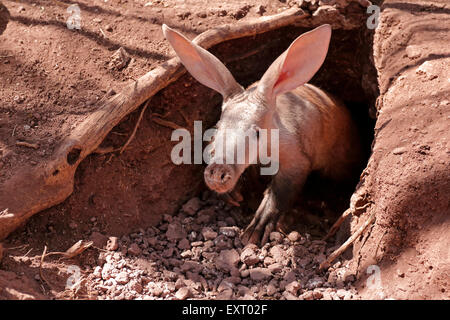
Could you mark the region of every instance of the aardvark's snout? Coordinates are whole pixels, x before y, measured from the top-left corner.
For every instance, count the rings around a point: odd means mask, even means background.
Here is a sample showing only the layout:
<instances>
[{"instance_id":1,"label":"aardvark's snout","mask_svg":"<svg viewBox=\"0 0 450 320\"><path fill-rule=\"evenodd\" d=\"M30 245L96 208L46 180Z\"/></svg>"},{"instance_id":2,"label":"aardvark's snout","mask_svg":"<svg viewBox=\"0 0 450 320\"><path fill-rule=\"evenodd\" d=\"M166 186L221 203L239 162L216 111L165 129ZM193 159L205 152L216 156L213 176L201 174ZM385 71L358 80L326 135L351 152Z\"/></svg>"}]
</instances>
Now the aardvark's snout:
<instances>
[{"instance_id":1,"label":"aardvark's snout","mask_svg":"<svg viewBox=\"0 0 450 320\"><path fill-rule=\"evenodd\" d=\"M204 174L205 181L208 187L213 190L219 193L225 193L230 191L233 189L235 182L235 171L233 167L229 165L225 164L220 164L212 163L206 167Z\"/></svg>"}]
</instances>

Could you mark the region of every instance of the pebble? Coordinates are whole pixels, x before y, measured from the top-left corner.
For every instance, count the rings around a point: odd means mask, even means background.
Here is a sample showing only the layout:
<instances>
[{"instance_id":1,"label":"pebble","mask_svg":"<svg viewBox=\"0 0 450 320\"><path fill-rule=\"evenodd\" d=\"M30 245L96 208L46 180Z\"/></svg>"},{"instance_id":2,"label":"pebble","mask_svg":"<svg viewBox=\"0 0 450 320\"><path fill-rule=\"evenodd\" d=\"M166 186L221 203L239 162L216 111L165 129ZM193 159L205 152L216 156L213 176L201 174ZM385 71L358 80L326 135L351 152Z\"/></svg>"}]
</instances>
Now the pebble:
<instances>
[{"instance_id":1,"label":"pebble","mask_svg":"<svg viewBox=\"0 0 450 320\"><path fill-rule=\"evenodd\" d=\"M117 250L119 246L118 245L118 238L116 237L109 237L108 241L107 242L106 249L110 251L115 251Z\"/></svg>"},{"instance_id":2,"label":"pebble","mask_svg":"<svg viewBox=\"0 0 450 320\"><path fill-rule=\"evenodd\" d=\"M202 201L199 198L195 197L191 199L182 206L182 211L191 216L195 215L202 205Z\"/></svg>"},{"instance_id":3,"label":"pebble","mask_svg":"<svg viewBox=\"0 0 450 320\"><path fill-rule=\"evenodd\" d=\"M295 242L300 240L301 239L301 235L297 231L293 231L289 233L287 237L291 242Z\"/></svg>"},{"instance_id":4,"label":"pebble","mask_svg":"<svg viewBox=\"0 0 450 320\"><path fill-rule=\"evenodd\" d=\"M235 249L230 249L232 250L222 250L216 260L216 267L220 270L224 271L225 272L229 272L236 268L240 260L240 257L238 253Z\"/></svg>"},{"instance_id":5,"label":"pebble","mask_svg":"<svg viewBox=\"0 0 450 320\"><path fill-rule=\"evenodd\" d=\"M115 280L118 284L123 285L128 283L129 281L128 273L125 271L121 271L123 272L118 273L116 277L115 276Z\"/></svg>"},{"instance_id":6,"label":"pebble","mask_svg":"<svg viewBox=\"0 0 450 320\"><path fill-rule=\"evenodd\" d=\"M190 297L191 296L191 292L190 292L189 288L185 287L183 287L179 289L178 290L175 294L175 298L179 300L184 300Z\"/></svg>"},{"instance_id":7,"label":"pebble","mask_svg":"<svg viewBox=\"0 0 450 320\"><path fill-rule=\"evenodd\" d=\"M204 227L201 232L202 235L205 240L214 240L218 235L219 234L212 229L213 228L208 227Z\"/></svg>"},{"instance_id":8,"label":"pebble","mask_svg":"<svg viewBox=\"0 0 450 320\"><path fill-rule=\"evenodd\" d=\"M298 292L301 288L301 284L297 281L293 281L291 282L285 286L285 291L286 291L296 296Z\"/></svg>"},{"instance_id":9,"label":"pebble","mask_svg":"<svg viewBox=\"0 0 450 320\"><path fill-rule=\"evenodd\" d=\"M236 232L235 227L220 227L219 232L221 234L226 236L230 238L232 238L236 236Z\"/></svg>"},{"instance_id":10,"label":"pebble","mask_svg":"<svg viewBox=\"0 0 450 320\"><path fill-rule=\"evenodd\" d=\"M438 77L439 71L439 67L436 62L430 61L429 60L424 62L416 69L416 74L422 75L426 75L427 80L432 80Z\"/></svg>"},{"instance_id":11,"label":"pebble","mask_svg":"<svg viewBox=\"0 0 450 320\"><path fill-rule=\"evenodd\" d=\"M250 269L249 272L250 278L255 281L261 281L269 279L272 275L271 271L267 268L258 267L256 268Z\"/></svg>"},{"instance_id":12,"label":"pebble","mask_svg":"<svg viewBox=\"0 0 450 320\"><path fill-rule=\"evenodd\" d=\"M166 235L166 236L169 241L180 240L187 237L187 233L186 232L180 223L170 223L167 228Z\"/></svg>"},{"instance_id":13,"label":"pebble","mask_svg":"<svg viewBox=\"0 0 450 320\"><path fill-rule=\"evenodd\" d=\"M283 237L283 235L279 232L273 231L275 232L271 232L269 236L270 241L276 242L279 243L282 241Z\"/></svg>"},{"instance_id":14,"label":"pebble","mask_svg":"<svg viewBox=\"0 0 450 320\"><path fill-rule=\"evenodd\" d=\"M184 238L185 239L181 239L178 244L178 248L182 250L186 250L190 249L191 246L188 239Z\"/></svg>"},{"instance_id":15,"label":"pebble","mask_svg":"<svg viewBox=\"0 0 450 320\"><path fill-rule=\"evenodd\" d=\"M93 241L93 244L95 247L102 248L106 245L108 241L108 237L98 232L93 232L90 237L90 240Z\"/></svg>"},{"instance_id":16,"label":"pebble","mask_svg":"<svg viewBox=\"0 0 450 320\"><path fill-rule=\"evenodd\" d=\"M248 266L252 266L256 264L260 261L259 257L257 253L258 248L257 246L253 244L249 244L243 249L241 254L240 256L240 260Z\"/></svg>"},{"instance_id":17,"label":"pebble","mask_svg":"<svg viewBox=\"0 0 450 320\"><path fill-rule=\"evenodd\" d=\"M405 51L408 57L411 59L419 58L421 56L422 52L423 51L421 47L417 45L408 45L405 49Z\"/></svg>"},{"instance_id":18,"label":"pebble","mask_svg":"<svg viewBox=\"0 0 450 320\"><path fill-rule=\"evenodd\" d=\"M139 246L135 243L132 243L128 249L128 251L127 249L128 254L135 255L135 256L140 255L142 251Z\"/></svg>"}]
</instances>

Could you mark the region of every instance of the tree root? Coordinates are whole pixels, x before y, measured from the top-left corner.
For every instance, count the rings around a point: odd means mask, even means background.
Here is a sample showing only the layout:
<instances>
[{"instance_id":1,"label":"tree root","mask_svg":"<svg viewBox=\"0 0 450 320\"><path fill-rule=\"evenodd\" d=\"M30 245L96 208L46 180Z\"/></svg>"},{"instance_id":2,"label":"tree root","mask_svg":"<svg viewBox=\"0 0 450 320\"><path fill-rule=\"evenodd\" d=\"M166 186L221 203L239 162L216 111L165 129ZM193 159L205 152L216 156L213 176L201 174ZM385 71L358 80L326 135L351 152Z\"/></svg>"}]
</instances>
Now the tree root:
<instances>
[{"instance_id":1,"label":"tree root","mask_svg":"<svg viewBox=\"0 0 450 320\"><path fill-rule=\"evenodd\" d=\"M127 141L120 150L120 154L122 154L126 148L133 139L134 138L140 123L142 119L144 113L148 106L150 102L150 100L147 100L147 101L142 109L136 124L132 133Z\"/></svg>"},{"instance_id":2,"label":"tree root","mask_svg":"<svg viewBox=\"0 0 450 320\"><path fill-rule=\"evenodd\" d=\"M375 210L369 217L360 227L355 233L351 235L349 239L330 255L325 261L320 264L319 269L323 269L328 268L333 261L344 252L345 252L348 247L363 233L365 229L375 221Z\"/></svg>"}]
</instances>

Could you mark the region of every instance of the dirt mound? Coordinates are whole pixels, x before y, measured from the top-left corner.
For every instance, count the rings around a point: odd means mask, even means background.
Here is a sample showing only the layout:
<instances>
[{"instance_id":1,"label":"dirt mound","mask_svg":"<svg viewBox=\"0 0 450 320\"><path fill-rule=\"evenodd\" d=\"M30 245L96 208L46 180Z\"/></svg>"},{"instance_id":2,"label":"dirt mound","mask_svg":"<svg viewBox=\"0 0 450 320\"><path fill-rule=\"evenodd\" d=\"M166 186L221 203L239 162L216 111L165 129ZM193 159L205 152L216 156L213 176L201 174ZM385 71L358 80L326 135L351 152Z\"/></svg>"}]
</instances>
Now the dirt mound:
<instances>
[{"instance_id":1,"label":"dirt mound","mask_svg":"<svg viewBox=\"0 0 450 320\"><path fill-rule=\"evenodd\" d=\"M379 76L380 94L378 101L378 114L372 155L364 174L360 191L367 196L371 204L365 214L353 220L353 230L371 214L376 214L376 222L371 230L354 245L353 271L362 278L358 286L364 298L430 299L448 299L450 287L448 276L450 269L449 251L450 209L450 176L448 171L450 150L448 130L450 115L450 102L448 98L450 71L450 57L446 43L450 42L448 12L444 1L410 1L401 4L395 1L385 1L379 25L374 37L374 57ZM369 266L376 266L380 271L376 276L379 281L376 285L370 285L374 277L374 269L368 270Z\"/></svg>"}]
</instances>

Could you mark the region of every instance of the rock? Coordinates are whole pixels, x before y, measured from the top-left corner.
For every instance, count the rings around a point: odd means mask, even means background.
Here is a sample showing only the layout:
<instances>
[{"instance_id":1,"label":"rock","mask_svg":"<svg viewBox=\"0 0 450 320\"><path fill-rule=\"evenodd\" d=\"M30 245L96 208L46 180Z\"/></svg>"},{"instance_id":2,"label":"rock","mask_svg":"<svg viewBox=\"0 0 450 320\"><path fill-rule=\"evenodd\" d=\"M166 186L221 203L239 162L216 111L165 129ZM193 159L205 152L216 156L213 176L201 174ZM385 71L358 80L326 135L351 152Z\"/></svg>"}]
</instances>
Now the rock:
<instances>
[{"instance_id":1,"label":"rock","mask_svg":"<svg viewBox=\"0 0 450 320\"><path fill-rule=\"evenodd\" d=\"M3 257L4 251L3 245L0 243L0 262L1 262Z\"/></svg>"},{"instance_id":2,"label":"rock","mask_svg":"<svg viewBox=\"0 0 450 320\"><path fill-rule=\"evenodd\" d=\"M180 268L181 268L181 271L184 272L191 271L195 273L199 273L203 269L203 265L195 261L189 260L183 263Z\"/></svg>"},{"instance_id":3,"label":"rock","mask_svg":"<svg viewBox=\"0 0 450 320\"><path fill-rule=\"evenodd\" d=\"M235 237L237 232L236 229L236 227L220 227L219 232L219 233L228 237L231 238Z\"/></svg>"},{"instance_id":4,"label":"rock","mask_svg":"<svg viewBox=\"0 0 450 320\"><path fill-rule=\"evenodd\" d=\"M432 80L438 77L439 71L437 63L433 63L433 61L426 61L423 63L417 68L416 73L417 74L426 76L427 80Z\"/></svg>"},{"instance_id":5,"label":"rock","mask_svg":"<svg viewBox=\"0 0 450 320\"><path fill-rule=\"evenodd\" d=\"M422 49L420 46L416 45L408 45L405 49L405 51L408 57L411 59L419 58L420 57L422 53Z\"/></svg>"},{"instance_id":6,"label":"rock","mask_svg":"<svg viewBox=\"0 0 450 320\"><path fill-rule=\"evenodd\" d=\"M275 263L275 259L272 259L274 258L267 256L269 257L265 257L263 262L266 267L271 265Z\"/></svg>"},{"instance_id":7,"label":"rock","mask_svg":"<svg viewBox=\"0 0 450 320\"><path fill-rule=\"evenodd\" d=\"M237 267L238 264L240 260L240 257L238 253L235 249L230 249L232 250L222 250L216 260L216 267L220 270L226 272L230 272Z\"/></svg>"},{"instance_id":8,"label":"rock","mask_svg":"<svg viewBox=\"0 0 450 320\"><path fill-rule=\"evenodd\" d=\"M93 241L93 244L95 247L102 248L106 245L108 241L108 237L98 232L93 232L90 237L90 240Z\"/></svg>"},{"instance_id":9,"label":"rock","mask_svg":"<svg viewBox=\"0 0 450 320\"><path fill-rule=\"evenodd\" d=\"M183 287L179 289L178 290L175 294L175 298L179 300L184 300L190 297L191 296L191 292L189 288L185 287Z\"/></svg>"},{"instance_id":10,"label":"rock","mask_svg":"<svg viewBox=\"0 0 450 320\"><path fill-rule=\"evenodd\" d=\"M268 269L273 273L271 274L275 274L281 272L283 268L283 265L282 264L277 262L278 263L274 263L268 266Z\"/></svg>"},{"instance_id":11,"label":"rock","mask_svg":"<svg viewBox=\"0 0 450 320\"><path fill-rule=\"evenodd\" d=\"M214 231L213 230L212 228L208 227L204 227L201 232L202 235L205 240L214 240L218 235L218 233Z\"/></svg>"},{"instance_id":12,"label":"rock","mask_svg":"<svg viewBox=\"0 0 450 320\"><path fill-rule=\"evenodd\" d=\"M128 251L127 249L128 254L138 256L136 255L140 255L142 251L139 246L135 243L132 243L128 249Z\"/></svg>"},{"instance_id":13,"label":"rock","mask_svg":"<svg viewBox=\"0 0 450 320\"><path fill-rule=\"evenodd\" d=\"M172 257L172 256L174 252L174 248L168 248L164 250L163 251L161 255L163 258L168 258Z\"/></svg>"},{"instance_id":14,"label":"rock","mask_svg":"<svg viewBox=\"0 0 450 320\"><path fill-rule=\"evenodd\" d=\"M244 269L246 270L243 270L240 272L240 276L243 278L245 278L249 276L250 272L248 269Z\"/></svg>"},{"instance_id":15,"label":"rock","mask_svg":"<svg viewBox=\"0 0 450 320\"><path fill-rule=\"evenodd\" d=\"M217 301L218 300L231 300L233 297L233 290L231 289L226 289L222 291L216 296Z\"/></svg>"},{"instance_id":16,"label":"rock","mask_svg":"<svg viewBox=\"0 0 450 320\"><path fill-rule=\"evenodd\" d=\"M325 282L323 278L319 277L314 277L307 282L306 287L307 288L311 290L319 287L323 286L324 282Z\"/></svg>"},{"instance_id":17,"label":"rock","mask_svg":"<svg viewBox=\"0 0 450 320\"><path fill-rule=\"evenodd\" d=\"M341 299L344 299L346 295L350 294L347 290L343 289L339 289L336 291L336 295Z\"/></svg>"},{"instance_id":18,"label":"rock","mask_svg":"<svg viewBox=\"0 0 450 320\"><path fill-rule=\"evenodd\" d=\"M297 245L297 244L293 246L290 249L292 253L295 257L304 257L308 255L308 249L306 248L302 245Z\"/></svg>"},{"instance_id":19,"label":"rock","mask_svg":"<svg viewBox=\"0 0 450 320\"><path fill-rule=\"evenodd\" d=\"M129 281L128 273L124 271L122 271L116 275L115 280L118 284L123 285L127 284Z\"/></svg>"},{"instance_id":20,"label":"rock","mask_svg":"<svg viewBox=\"0 0 450 320\"><path fill-rule=\"evenodd\" d=\"M288 282L286 283L289 283L296 280L296 275L294 271L292 270L291 270L287 272L286 273L284 277L284 280Z\"/></svg>"},{"instance_id":21,"label":"rock","mask_svg":"<svg viewBox=\"0 0 450 320\"><path fill-rule=\"evenodd\" d=\"M139 282L141 281L133 280L130 283L130 288L140 294L142 294L143 290L142 284Z\"/></svg>"},{"instance_id":22,"label":"rock","mask_svg":"<svg viewBox=\"0 0 450 320\"><path fill-rule=\"evenodd\" d=\"M112 32L113 31L113 27L111 25L107 25L105 28L106 31L108 32Z\"/></svg>"},{"instance_id":23,"label":"rock","mask_svg":"<svg viewBox=\"0 0 450 320\"><path fill-rule=\"evenodd\" d=\"M258 248L257 246L253 244L249 244L243 249L241 254L240 256L240 260L248 266L252 266L256 264L260 261L259 257L257 253Z\"/></svg>"},{"instance_id":24,"label":"rock","mask_svg":"<svg viewBox=\"0 0 450 320\"><path fill-rule=\"evenodd\" d=\"M129 55L123 47L120 47L117 51L113 53L113 54L110 58L110 62L109 64L111 69L121 70L122 69L128 64L131 59Z\"/></svg>"},{"instance_id":25,"label":"rock","mask_svg":"<svg viewBox=\"0 0 450 320\"><path fill-rule=\"evenodd\" d=\"M272 275L271 271L267 268L263 268L259 267L258 268L254 268L249 270L250 273L249 274L251 279L255 281L260 281L269 279Z\"/></svg>"},{"instance_id":26,"label":"rock","mask_svg":"<svg viewBox=\"0 0 450 320\"><path fill-rule=\"evenodd\" d=\"M224 235L220 235L214 240L214 244L219 250L228 249L232 248L232 241L226 236Z\"/></svg>"},{"instance_id":27,"label":"rock","mask_svg":"<svg viewBox=\"0 0 450 320\"><path fill-rule=\"evenodd\" d=\"M309 300L314 300L314 296L312 291L308 291L304 292L304 293L300 295L300 299Z\"/></svg>"},{"instance_id":28,"label":"rock","mask_svg":"<svg viewBox=\"0 0 450 320\"><path fill-rule=\"evenodd\" d=\"M200 210L197 214L196 223L201 225L202 224L206 224L212 222L215 214L215 210L211 207L209 208Z\"/></svg>"},{"instance_id":29,"label":"rock","mask_svg":"<svg viewBox=\"0 0 450 320\"><path fill-rule=\"evenodd\" d=\"M217 289L218 292L221 292L228 289L233 289L235 285L231 282L225 279L223 280L222 280Z\"/></svg>"},{"instance_id":30,"label":"rock","mask_svg":"<svg viewBox=\"0 0 450 320\"><path fill-rule=\"evenodd\" d=\"M163 214L162 219L164 221L170 223L173 221L173 217L171 215L167 214Z\"/></svg>"},{"instance_id":31,"label":"rock","mask_svg":"<svg viewBox=\"0 0 450 320\"><path fill-rule=\"evenodd\" d=\"M181 224L174 222L175 223L170 223L167 228L166 235L166 236L169 241L180 240L187 237L187 234Z\"/></svg>"},{"instance_id":32,"label":"rock","mask_svg":"<svg viewBox=\"0 0 450 320\"><path fill-rule=\"evenodd\" d=\"M280 232L274 231L275 232L271 232L269 237L270 241L277 242L275 243L280 243L282 241L283 237L283 236Z\"/></svg>"},{"instance_id":33,"label":"rock","mask_svg":"<svg viewBox=\"0 0 450 320\"><path fill-rule=\"evenodd\" d=\"M179 278L175 283L175 289L178 290L181 288L186 286L186 284L183 279Z\"/></svg>"},{"instance_id":34,"label":"rock","mask_svg":"<svg viewBox=\"0 0 450 320\"><path fill-rule=\"evenodd\" d=\"M108 242L107 240L106 250L112 251L116 251L117 250L119 246L118 245L118 238L116 237L109 237Z\"/></svg>"},{"instance_id":35,"label":"rock","mask_svg":"<svg viewBox=\"0 0 450 320\"><path fill-rule=\"evenodd\" d=\"M94 277L99 279L102 278L102 268L99 266L95 267L95 268L92 274L93 274Z\"/></svg>"},{"instance_id":36,"label":"rock","mask_svg":"<svg viewBox=\"0 0 450 320\"><path fill-rule=\"evenodd\" d=\"M320 265L320 264L326 260L326 255L322 253L319 254L318 254L314 257L314 261L318 264Z\"/></svg>"},{"instance_id":37,"label":"rock","mask_svg":"<svg viewBox=\"0 0 450 320\"><path fill-rule=\"evenodd\" d=\"M202 201L199 198L195 197L191 199L182 206L182 211L191 216L195 215L202 205Z\"/></svg>"},{"instance_id":38,"label":"rock","mask_svg":"<svg viewBox=\"0 0 450 320\"><path fill-rule=\"evenodd\" d=\"M286 260L286 254L284 250L281 245L275 245L269 250L270 254L274 259L277 262L282 262Z\"/></svg>"},{"instance_id":39,"label":"rock","mask_svg":"<svg viewBox=\"0 0 450 320\"><path fill-rule=\"evenodd\" d=\"M314 291L313 294L313 298L317 300L323 298L323 293L319 291Z\"/></svg>"},{"instance_id":40,"label":"rock","mask_svg":"<svg viewBox=\"0 0 450 320\"><path fill-rule=\"evenodd\" d=\"M184 238L185 239L181 239L178 244L178 248L182 250L189 250L191 248L190 243L188 239Z\"/></svg>"},{"instance_id":41,"label":"rock","mask_svg":"<svg viewBox=\"0 0 450 320\"><path fill-rule=\"evenodd\" d=\"M289 233L287 237L291 242L295 242L300 240L301 238L301 236L297 231L293 231Z\"/></svg>"},{"instance_id":42,"label":"rock","mask_svg":"<svg viewBox=\"0 0 450 320\"><path fill-rule=\"evenodd\" d=\"M297 281L292 281L286 285L285 290L286 291L296 296L297 296L298 291L301 289L301 284Z\"/></svg>"},{"instance_id":43,"label":"rock","mask_svg":"<svg viewBox=\"0 0 450 320\"><path fill-rule=\"evenodd\" d=\"M298 300L297 296L296 296L291 293L287 291L284 291L283 293L283 297L287 300Z\"/></svg>"},{"instance_id":44,"label":"rock","mask_svg":"<svg viewBox=\"0 0 450 320\"><path fill-rule=\"evenodd\" d=\"M193 247L198 247L203 245L205 243L202 241L194 241L196 242L192 242L191 245Z\"/></svg>"},{"instance_id":45,"label":"rock","mask_svg":"<svg viewBox=\"0 0 450 320\"><path fill-rule=\"evenodd\" d=\"M273 296L276 292L277 294L278 290L276 286L274 284L270 283L269 283L266 289L267 295L269 296Z\"/></svg>"}]
</instances>

